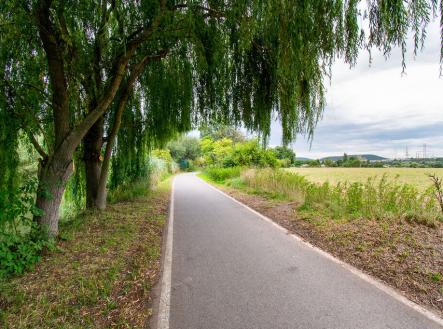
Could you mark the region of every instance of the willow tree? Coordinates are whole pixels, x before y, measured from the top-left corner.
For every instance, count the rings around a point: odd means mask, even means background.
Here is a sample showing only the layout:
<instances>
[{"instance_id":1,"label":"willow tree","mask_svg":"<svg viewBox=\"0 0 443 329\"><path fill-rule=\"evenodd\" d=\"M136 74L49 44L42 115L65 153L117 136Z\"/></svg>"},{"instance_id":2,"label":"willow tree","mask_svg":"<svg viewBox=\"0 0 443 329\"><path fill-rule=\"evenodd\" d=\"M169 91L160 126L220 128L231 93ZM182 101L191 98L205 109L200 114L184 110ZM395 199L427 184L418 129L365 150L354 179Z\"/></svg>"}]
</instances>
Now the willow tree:
<instances>
[{"instance_id":1,"label":"willow tree","mask_svg":"<svg viewBox=\"0 0 443 329\"><path fill-rule=\"evenodd\" d=\"M311 135L324 108L324 79L337 57L353 65L360 49L378 48L388 55L392 47L399 46L405 55L407 34L412 30L415 51L420 48L427 26L433 15L441 17L443 5L441 0L418 0L368 1L367 11L361 13L358 0L299 0L263 1L259 0L209 1L144 0L139 1L103 0L92 1L72 0L36 0L20 1L4 0L0 5L0 35L2 91L7 102L0 102L1 117L13 117L14 123L4 128L13 130L17 127L26 134L40 155L39 182L36 204L43 212L35 218L53 234L57 233L59 204L68 178L71 174L73 154L83 140L85 160L93 162L89 167L88 181L98 187L106 179L100 157L104 145L109 149L104 152L112 154L112 134L117 135L121 116L135 85L147 101L141 103L144 112L172 118L171 125L183 126L189 119L220 122L242 123L248 128L269 136L271 118L274 112L282 119L284 143L293 140L298 132ZM169 66L168 80L176 78L177 93L169 94L165 88L158 89L155 84L162 81L162 70L168 65L179 65L185 69L175 71ZM152 126L147 136L161 134L161 124ZM5 162L10 172L17 162ZM103 138L105 129L110 128L104 143Z\"/></svg>"}]
</instances>

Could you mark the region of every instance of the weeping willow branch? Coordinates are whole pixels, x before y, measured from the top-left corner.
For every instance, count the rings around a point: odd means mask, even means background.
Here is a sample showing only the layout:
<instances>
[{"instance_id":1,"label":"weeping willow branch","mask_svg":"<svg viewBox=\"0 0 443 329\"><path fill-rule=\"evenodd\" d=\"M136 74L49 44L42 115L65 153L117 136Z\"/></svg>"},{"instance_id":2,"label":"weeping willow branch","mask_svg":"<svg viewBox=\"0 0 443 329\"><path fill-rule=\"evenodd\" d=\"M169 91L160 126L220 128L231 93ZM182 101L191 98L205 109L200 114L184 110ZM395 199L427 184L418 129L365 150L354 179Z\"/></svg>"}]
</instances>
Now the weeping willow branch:
<instances>
[{"instance_id":1,"label":"weeping willow branch","mask_svg":"<svg viewBox=\"0 0 443 329\"><path fill-rule=\"evenodd\" d=\"M99 209L104 209L106 206L106 183L108 178L110 162L112 151L121 123L122 115L127 103L128 98L132 92L135 82L138 78L148 63L155 60L159 60L167 56L169 49L164 49L156 55L150 56L145 56L140 62L136 64L129 77L125 85L121 90L117 105L111 130L107 135L107 142L100 174L97 196L96 205Z\"/></svg>"},{"instance_id":2,"label":"weeping willow branch","mask_svg":"<svg viewBox=\"0 0 443 329\"><path fill-rule=\"evenodd\" d=\"M48 155L44 150L35 137L29 130L25 129L24 129L30 141L36 150L41 156L43 159L47 159L48 157Z\"/></svg>"}]
</instances>

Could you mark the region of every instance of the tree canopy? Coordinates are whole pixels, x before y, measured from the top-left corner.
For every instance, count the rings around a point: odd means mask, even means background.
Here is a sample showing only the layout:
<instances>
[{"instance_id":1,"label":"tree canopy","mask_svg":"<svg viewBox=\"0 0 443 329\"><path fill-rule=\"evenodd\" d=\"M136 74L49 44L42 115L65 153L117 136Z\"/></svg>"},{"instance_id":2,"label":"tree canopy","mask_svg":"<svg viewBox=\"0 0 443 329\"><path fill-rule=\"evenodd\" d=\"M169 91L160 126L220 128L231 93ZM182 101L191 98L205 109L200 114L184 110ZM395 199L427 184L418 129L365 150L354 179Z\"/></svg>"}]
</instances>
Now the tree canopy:
<instances>
[{"instance_id":1,"label":"tree canopy","mask_svg":"<svg viewBox=\"0 0 443 329\"><path fill-rule=\"evenodd\" d=\"M364 9L357 0L284 0L278 1L244 0L229 1L221 0L200 1L154 0L131 1L111 0L31 0L25 1L5 0L0 3L0 165L0 189L10 191L18 164L16 153L18 139L23 135L39 154L38 188L36 206L43 210L35 219L56 235L57 230L58 210L65 186L73 170L73 159L84 163L86 182L91 198L104 199L109 165L113 166L113 173L119 169L118 161L110 161L113 156L139 168L137 163L151 145L166 142L169 138L202 122L231 123L268 136L273 115L281 118L284 144L292 141L298 133L312 134L325 106L325 80L334 61L338 58L354 66L360 49L380 49L387 57L393 47L400 47L404 56L409 32L413 35L415 53L422 47L428 23L435 17L442 19L443 0L380 1L370 0Z\"/></svg>"}]
</instances>

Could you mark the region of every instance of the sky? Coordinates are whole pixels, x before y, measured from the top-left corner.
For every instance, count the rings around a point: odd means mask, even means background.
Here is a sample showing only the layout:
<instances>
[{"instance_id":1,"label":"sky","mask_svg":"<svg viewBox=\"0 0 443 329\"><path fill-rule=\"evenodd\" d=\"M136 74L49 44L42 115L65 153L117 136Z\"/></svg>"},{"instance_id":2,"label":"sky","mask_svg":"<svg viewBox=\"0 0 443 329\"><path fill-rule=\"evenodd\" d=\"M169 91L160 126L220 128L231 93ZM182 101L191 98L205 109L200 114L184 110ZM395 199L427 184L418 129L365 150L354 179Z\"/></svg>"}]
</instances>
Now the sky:
<instances>
[{"instance_id":1,"label":"sky","mask_svg":"<svg viewBox=\"0 0 443 329\"><path fill-rule=\"evenodd\" d=\"M429 28L424 50L414 59L412 45L408 46L406 74L402 75L401 54L400 49L394 49L387 61L381 53L373 53L372 65L369 65L369 55L365 52L361 53L356 66L350 69L348 65L339 61L333 65L331 81L325 80L327 85L326 106L322 119L317 126L312 144L302 136L298 136L296 142L292 145L298 157L319 158L330 155L355 154L371 153L391 158L404 158L408 147L408 155L414 157L423 155L423 144L426 144L426 156L443 156L443 77L440 77L440 39L438 22L433 22ZM280 145L282 133L279 122L275 121L272 125L270 141L271 146Z\"/></svg>"}]
</instances>

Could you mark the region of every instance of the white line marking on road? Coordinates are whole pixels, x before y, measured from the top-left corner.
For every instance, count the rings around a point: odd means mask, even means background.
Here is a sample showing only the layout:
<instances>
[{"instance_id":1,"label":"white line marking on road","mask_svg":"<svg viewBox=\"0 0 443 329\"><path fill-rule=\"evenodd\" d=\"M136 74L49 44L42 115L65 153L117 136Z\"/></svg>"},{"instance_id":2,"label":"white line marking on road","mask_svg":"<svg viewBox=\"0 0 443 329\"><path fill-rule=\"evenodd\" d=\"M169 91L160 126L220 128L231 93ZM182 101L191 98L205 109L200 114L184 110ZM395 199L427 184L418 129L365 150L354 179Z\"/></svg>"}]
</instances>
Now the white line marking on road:
<instances>
[{"instance_id":1,"label":"white line marking on road","mask_svg":"<svg viewBox=\"0 0 443 329\"><path fill-rule=\"evenodd\" d=\"M174 207L174 186L175 178L173 178L171 189L171 199L170 204L168 224L167 231L167 237L165 251L165 255L163 265L163 270L161 286L161 291L159 305L158 316L157 329L169 329L170 306L171 292L171 284L172 262L173 236Z\"/></svg>"},{"instance_id":2,"label":"white line marking on road","mask_svg":"<svg viewBox=\"0 0 443 329\"><path fill-rule=\"evenodd\" d=\"M370 276L358 269L342 261L325 251L313 245L298 235L286 229L268 217L260 213L241 202L202 179L196 175L200 180L211 188L240 205L286 234L289 235L297 241L332 261L338 264L363 280L371 284L400 302L410 307L419 313L443 327L443 319L434 313L410 300L406 297L377 279Z\"/></svg>"}]
</instances>

